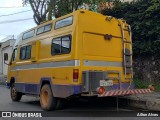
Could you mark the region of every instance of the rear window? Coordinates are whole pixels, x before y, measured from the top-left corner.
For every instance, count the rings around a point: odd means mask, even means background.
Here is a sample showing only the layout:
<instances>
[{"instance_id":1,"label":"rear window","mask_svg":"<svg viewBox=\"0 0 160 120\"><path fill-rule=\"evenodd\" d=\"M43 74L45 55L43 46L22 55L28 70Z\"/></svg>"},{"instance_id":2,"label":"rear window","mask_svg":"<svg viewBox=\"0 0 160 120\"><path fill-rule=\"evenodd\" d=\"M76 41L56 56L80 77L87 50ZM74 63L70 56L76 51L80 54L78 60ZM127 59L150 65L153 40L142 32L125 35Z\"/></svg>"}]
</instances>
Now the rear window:
<instances>
[{"instance_id":1,"label":"rear window","mask_svg":"<svg viewBox=\"0 0 160 120\"><path fill-rule=\"evenodd\" d=\"M73 22L73 16L72 16L65 18L58 21L56 21L55 25L55 29L57 29L71 25Z\"/></svg>"},{"instance_id":2,"label":"rear window","mask_svg":"<svg viewBox=\"0 0 160 120\"><path fill-rule=\"evenodd\" d=\"M60 38L54 38L52 41L52 49L51 54L53 55L66 54L70 53L71 49L71 35L67 35L69 36L58 37Z\"/></svg>"}]
</instances>

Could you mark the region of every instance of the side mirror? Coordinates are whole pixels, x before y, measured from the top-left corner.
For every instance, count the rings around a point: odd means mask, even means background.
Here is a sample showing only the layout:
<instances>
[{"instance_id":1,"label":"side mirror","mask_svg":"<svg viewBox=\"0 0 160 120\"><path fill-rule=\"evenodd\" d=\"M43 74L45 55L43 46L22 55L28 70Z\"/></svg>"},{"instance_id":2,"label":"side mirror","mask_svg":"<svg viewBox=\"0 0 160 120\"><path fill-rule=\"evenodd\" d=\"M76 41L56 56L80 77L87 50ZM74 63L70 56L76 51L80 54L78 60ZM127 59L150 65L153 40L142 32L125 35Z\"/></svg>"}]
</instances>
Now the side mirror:
<instances>
[{"instance_id":1,"label":"side mirror","mask_svg":"<svg viewBox=\"0 0 160 120\"><path fill-rule=\"evenodd\" d=\"M4 61L8 61L8 53L4 53Z\"/></svg>"}]
</instances>

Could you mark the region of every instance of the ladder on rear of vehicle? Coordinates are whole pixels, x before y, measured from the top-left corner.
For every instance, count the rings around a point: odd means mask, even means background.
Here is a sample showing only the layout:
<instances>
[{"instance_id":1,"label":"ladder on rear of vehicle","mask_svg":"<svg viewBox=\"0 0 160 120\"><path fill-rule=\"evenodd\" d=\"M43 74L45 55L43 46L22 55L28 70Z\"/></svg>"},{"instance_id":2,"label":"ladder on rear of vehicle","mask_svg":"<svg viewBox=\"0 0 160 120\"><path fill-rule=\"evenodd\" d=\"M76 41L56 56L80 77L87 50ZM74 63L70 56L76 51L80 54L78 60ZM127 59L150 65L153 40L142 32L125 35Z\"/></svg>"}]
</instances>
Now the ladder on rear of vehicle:
<instances>
[{"instance_id":1,"label":"ladder on rear of vehicle","mask_svg":"<svg viewBox=\"0 0 160 120\"><path fill-rule=\"evenodd\" d=\"M129 80L132 81L133 79L133 73L132 58L132 54L133 56L132 51L132 38L131 27L129 24L126 29L126 27L124 23L123 23L121 27L122 27L121 30L122 28L122 33L123 47L123 62L124 68L125 80ZM129 40L127 39L126 34L125 32L129 32ZM129 74L131 74L131 77L129 78L126 76Z\"/></svg>"}]
</instances>

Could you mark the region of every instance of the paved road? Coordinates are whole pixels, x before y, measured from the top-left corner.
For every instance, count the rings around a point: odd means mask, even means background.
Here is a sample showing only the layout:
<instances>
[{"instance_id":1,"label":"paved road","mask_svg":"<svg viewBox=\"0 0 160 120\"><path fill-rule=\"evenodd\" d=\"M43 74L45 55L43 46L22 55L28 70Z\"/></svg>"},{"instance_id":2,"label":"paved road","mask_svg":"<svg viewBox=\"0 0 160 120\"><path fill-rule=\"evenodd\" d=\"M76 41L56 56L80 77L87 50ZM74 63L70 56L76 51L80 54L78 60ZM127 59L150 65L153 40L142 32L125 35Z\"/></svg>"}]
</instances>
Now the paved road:
<instances>
[{"instance_id":1,"label":"paved road","mask_svg":"<svg viewBox=\"0 0 160 120\"><path fill-rule=\"evenodd\" d=\"M38 98L34 97L23 96L21 102L12 102L11 98L10 97L10 89L8 89L4 86L0 85L0 111L41 111L41 109L38 102Z\"/></svg>"},{"instance_id":2,"label":"paved road","mask_svg":"<svg viewBox=\"0 0 160 120\"><path fill-rule=\"evenodd\" d=\"M0 85L5 85L6 83L7 76L0 74Z\"/></svg>"},{"instance_id":3,"label":"paved road","mask_svg":"<svg viewBox=\"0 0 160 120\"><path fill-rule=\"evenodd\" d=\"M39 101L39 97L23 96L20 102L13 102L10 97L10 89L8 89L4 86L0 85L0 111L34 111L42 111ZM82 99L81 100L75 99L70 100L66 105L65 109L62 111L84 111L88 110L97 111L101 110L102 111L117 111L116 103L116 99L112 98L113 99L100 99L96 100ZM135 109L120 107L119 110L120 111L134 111Z\"/></svg>"},{"instance_id":4,"label":"paved road","mask_svg":"<svg viewBox=\"0 0 160 120\"><path fill-rule=\"evenodd\" d=\"M5 87L0 85L0 111L42 111L42 110L39 103L39 99L38 97L24 96L23 96L21 101L19 102L12 102L12 100L10 98L10 90ZM82 100L73 99L68 102L65 109L63 110L58 110L63 112L66 111L68 112L66 113L72 114L72 112L79 111L83 111L84 115L85 114L85 111L91 111L95 112L93 114L97 112L94 111L113 111L117 111L116 107L116 103L115 99L102 99L104 100L99 99L95 101L91 101L87 99L80 99ZM135 111L138 109L132 108L128 108L120 106L119 111ZM65 120L79 120L82 118L78 117L74 117L68 118L70 117L65 117ZM61 116L55 117L56 120L64 120L63 115ZM89 118L83 118L83 120L95 120L96 118L91 117ZM140 118L141 119L133 118L129 120L146 120L150 118L148 118L144 119ZM21 120L22 118L12 118L14 120ZM119 117L119 118L123 120L127 120L127 118ZM9 118L0 118L0 120L6 120ZM51 111L50 114L55 114L55 111ZM110 120L114 120L116 118L109 118ZM52 118L45 118L48 120L52 119L53 120ZM107 120L103 117L100 118L105 120ZM153 120L158 120L158 118L157 118ZM30 118L30 120L34 119L32 118ZM38 120L42 119L40 118L38 118ZM87 112L86 112L87 115L89 113ZM24 117L23 120L26 119ZM91 115L92 113L92 112L90 113ZM111 104L112 103L114 104Z\"/></svg>"}]
</instances>

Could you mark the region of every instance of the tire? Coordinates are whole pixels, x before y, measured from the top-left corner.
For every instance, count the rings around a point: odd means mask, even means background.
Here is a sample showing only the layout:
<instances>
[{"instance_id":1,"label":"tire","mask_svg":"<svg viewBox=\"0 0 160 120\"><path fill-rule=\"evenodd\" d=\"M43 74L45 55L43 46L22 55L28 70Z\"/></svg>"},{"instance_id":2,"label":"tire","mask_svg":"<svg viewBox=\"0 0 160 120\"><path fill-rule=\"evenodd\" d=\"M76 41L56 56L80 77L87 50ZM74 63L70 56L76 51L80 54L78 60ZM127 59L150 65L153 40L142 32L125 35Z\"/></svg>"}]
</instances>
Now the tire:
<instances>
[{"instance_id":1,"label":"tire","mask_svg":"<svg viewBox=\"0 0 160 120\"><path fill-rule=\"evenodd\" d=\"M57 103L56 109L61 110L59 109L63 109L65 105L65 101L67 101L63 98L58 98Z\"/></svg>"},{"instance_id":2,"label":"tire","mask_svg":"<svg viewBox=\"0 0 160 120\"><path fill-rule=\"evenodd\" d=\"M57 98L54 97L52 93L52 91L50 87L50 85L46 84L42 86L40 94L40 104L43 110L49 111L54 110L56 109L57 103Z\"/></svg>"},{"instance_id":3,"label":"tire","mask_svg":"<svg viewBox=\"0 0 160 120\"><path fill-rule=\"evenodd\" d=\"M21 93L17 91L16 90L14 82L11 86L10 94L11 96L12 101L20 101L22 97L22 93Z\"/></svg>"}]
</instances>

